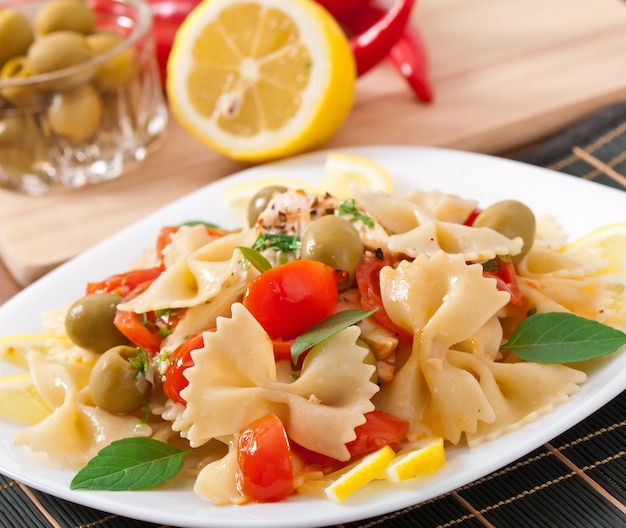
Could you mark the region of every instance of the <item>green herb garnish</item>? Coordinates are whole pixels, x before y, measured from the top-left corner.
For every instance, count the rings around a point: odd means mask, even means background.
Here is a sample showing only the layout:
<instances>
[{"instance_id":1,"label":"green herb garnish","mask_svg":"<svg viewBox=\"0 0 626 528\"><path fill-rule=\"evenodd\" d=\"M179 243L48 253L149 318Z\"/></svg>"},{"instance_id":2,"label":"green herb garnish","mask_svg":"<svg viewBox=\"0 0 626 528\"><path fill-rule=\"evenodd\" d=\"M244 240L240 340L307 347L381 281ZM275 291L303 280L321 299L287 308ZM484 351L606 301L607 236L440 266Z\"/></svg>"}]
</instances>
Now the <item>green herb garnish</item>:
<instances>
[{"instance_id":1,"label":"green herb garnish","mask_svg":"<svg viewBox=\"0 0 626 528\"><path fill-rule=\"evenodd\" d=\"M297 365L301 355L307 350L326 339L372 315L376 311L375 309L368 312L360 310L346 310L335 313L314 326L304 333L297 337L291 347L291 352L292 362Z\"/></svg>"},{"instance_id":2,"label":"green herb garnish","mask_svg":"<svg viewBox=\"0 0 626 528\"><path fill-rule=\"evenodd\" d=\"M280 263L285 263L287 259L287 253L298 251L301 247L301 240L299 236L295 235L290 235L278 233L260 233L252 247L252 249L259 251L263 251L267 249L272 249L280 253L279 260Z\"/></svg>"},{"instance_id":3,"label":"green herb garnish","mask_svg":"<svg viewBox=\"0 0 626 528\"><path fill-rule=\"evenodd\" d=\"M340 203L336 213L340 216L343 215L349 215L353 216L353 220L359 220L368 227L373 228L375 224L372 219L362 213L357 209L355 199L349 199Z\"/></svg>"},{"instance_id":4,"label":"green herb garnish","mask_svg":"<svg viewBox=\"0 0 626 528\"><path fill-rule=\"evenodd\" d=\"M554 312L548 313L534 314L523 322L517 329L511 339L499 348L513 352L520 358L527 361L547 363L574 363L598 358L613 353L626 344L626 334L620 331L596 321L591 320L569 313Z\"/></svg>"},{"instance_id":5,"label":"green herb garnish","mask_svg":"<svg viewBox=\"0 0 626 528\"><path fill-rule=\"evenodd\" d=\"M216 224L200 220L190 220L182 223L181 225L186 226L191 226L202 225L208 227L214 228L218 228L220 227Z\"/></svg>"},{"instance_id":6,"label":"green herb garnish","mask_svg":"<svg viewBox=\"0 0 626 528\"><path fill-rule=\"evenodd\" d=\"M146 350L139 347L137 355L132 357L128 358L128 362L138 371L137 375L141 374L145 374L148 372L150 361Z\"/></svg>"},{"instance_id":7,"label":"green herb garnish","mask_svg":"<svg viewBox=\"0 0 626 528\"><path fill-rule=\"evenodd\" d=\"M236 246L241 252L244 258L251 264L260 272L262 273L272 268L271 264L259 251L255 249L242 246Z\"/></svg>"},{"instance_id":8,"label":"green herb garnish","mask_svg":"<svg viewBox=\"0 0 626 528\"><path fill-rule=\"evenodd\" d=\"M141 490L153 488L175 477L181 470L183 466L183 457L191 451L184 451L173 447L165 443L151 438L133 437L115 441L105 447L80 470L74 477L69 488L73 490L82 489L115 491L136 490Z\"/></svg>"}]
</instances>

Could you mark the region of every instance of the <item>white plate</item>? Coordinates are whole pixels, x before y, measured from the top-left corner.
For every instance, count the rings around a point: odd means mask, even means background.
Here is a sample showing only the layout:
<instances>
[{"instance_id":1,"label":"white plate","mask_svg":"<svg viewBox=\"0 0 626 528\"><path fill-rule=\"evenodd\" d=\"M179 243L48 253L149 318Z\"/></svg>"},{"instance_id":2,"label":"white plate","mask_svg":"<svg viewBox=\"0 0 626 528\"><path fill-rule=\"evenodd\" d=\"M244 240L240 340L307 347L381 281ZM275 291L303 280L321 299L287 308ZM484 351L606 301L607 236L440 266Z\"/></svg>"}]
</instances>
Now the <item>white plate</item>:
<instances>
[{"instance_id":1,"label":"white plate","mask_svg":"<svg viewBox=\"0 0 626 528\"><path fill-rule=\"evenodd\" d=\"M194 495L190 483L179 478L157 490L141 492L110 492L70 491L69 484L74 472L56 467L23 449L12 446L11 440L18 428L15 424L0 420L0 471L32 487L73 502L129 517L162 524L191 527L304 527L323 526L369 518L416 504L457 488L508 464L558 435L595 411L626 388L626 353L620 353L596 363L581 390L550 414L516 432L472 449L463 447L449 450L447 464L440 472L424 481L415 481L402 485L372 485L339 504L305 497L293 497L281 503L225 507L216 507ZM543 169L484 155L431 148L399 147L362 147L345 150L374 159L389 171L396 183L396 191L406 191L413 187L436 189L479 200L483 207L497 200L511 198L522 200L533 208L536 214L551 213L573 238L605 224L625 220L626 195L617 190ZM39 315L43 310L69 302L81 295L85 284L127 269L142 248L151 243L162 225L179 223L191 219L206 219L230 228L236 226L236 219L220 199L221 191L234 182L274 176L284 176L315 183L321 174L325 153L320 152L247 170L212 184L174 202L50 273L0 307L0 335L40 331ZM0 363L0 375L14 372L9 365Z\"/></svg>"}]
</instances>

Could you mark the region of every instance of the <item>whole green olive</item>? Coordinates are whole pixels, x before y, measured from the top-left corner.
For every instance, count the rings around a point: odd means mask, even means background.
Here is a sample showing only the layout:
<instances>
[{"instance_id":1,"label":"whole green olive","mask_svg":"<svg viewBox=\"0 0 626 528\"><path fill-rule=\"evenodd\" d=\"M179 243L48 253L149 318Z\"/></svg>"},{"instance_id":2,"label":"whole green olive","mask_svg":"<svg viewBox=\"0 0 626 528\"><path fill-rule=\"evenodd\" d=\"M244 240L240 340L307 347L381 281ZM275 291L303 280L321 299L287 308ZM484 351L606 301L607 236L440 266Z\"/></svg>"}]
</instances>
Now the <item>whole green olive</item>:
<instances>
[{"instance_id":1,"label":"whole green olive","mask_svg":"<svg viewBox=\"0 0 626 528\"><path fill-rule=\"evenodd\" d=\"M72 142L79 142L90 138L96 133L102 116L103 104L100 95L93 86L87 84L70 91L63 91L55 93L48 109L48 117L52 130L58 135Z\"/></svg>"},{"instance_id":2,"label":"whole green olive","mask_svg":"<svg viewBox=\"0 0 626 528\"><path fill-rule=\"evenodd\" d=\"M137 367L137 363L141 363L139 348L128 346L117 346L108 350L98 358L90 374L89 383L89 393L96 406L106 411L117 414L129 414L141 408L147 399L151 390L151 386L141 369ZM137 362L131 361L136 358Z\"/></svg>"},{"instance_id":3,"label":"whole green olive","mask_svg":"<svg viewBox=\"0 0 626 528\"><path fill-rule=\"evenodd\" d=\"M286 192L288 189L282 186L268 186L258 191L252 198L248 207L248 222L250 226L253 226L256 222L261 212L263 212L274 195Z\"/></svg>"},{"instance_id":4,"label":"whole green olive","mask_svg":"<svg viewBox=\"0 0 626 528\"><path fill-rule=\"evenodd\" d=\"M0 149L3 149L23 146L25 142L29 142L29 135L32 130L30 121L26 115L16 114L0 118Z\"/></svg>"},{"instance_id":5,"label":"whole green olive","mask_svg":"<svg viewBox=\"0 0 626 528\"><path fill-rule=\"evenodd\" d=\"M97 294L90 294L76 300L67 311L65 319L65 329L69 338L78 346L98 353L102 353L115 346L129 343L127 339L117 328L113 323L117 306L121 300L121 296L110 293L99 293Z\"/></svg>"},{"instance_id":6,"label":"whole green olive","mask_svg":"<svg viewBox=\"0 0 626 528\"><path fill-rule=\"evenodd\" d=\"M0 9L0 67L13 57L25 55L34 40L34 34L28 19L24 14L14 9L6 8L8 9Z\"/></svg>"},{"instance_id":7,"label":"whole green olive","mask_svg":"<svg viewBox=\"0 0 626 528\"><path fill-rule=\"evenodd\" d=\"M363 244L358 232L352 223L341 217L334 215L325 215L314 220L306 227L301 237L301 259L320 261L337 270L347 272L347 278L338 285L341 290L350 287L353 281L356 269L363 253Z\"/></svg>"},{"instance_id":8,"label":"whole green olive","mask_svg":"<svg viewBox=\"0 0 626 528\"><path fill-rule=\"evenodd\" d=\"M512 257L513 263L518 263L528 252L531 248L534 242L536 227L536 221L535 216L531 209L523 203L516 200L504 200L493 204L488 207L477 216L473 223L474 227L489 227L509 238L521 237L523 241L523 246L520 253Z\"/></svg>"},{"instance_id":9,"label":"whole green olive","mask_svg":"<svg viewBox=\"0 0 626 528\"><path fill-rule=\"evenodd\" d=\"M83 35L79 33L70 31L58 31L41 36L35 40L28 50L27 57L31 68L34 74L40 74L58 71L88 61L91 57L90 50Z\"/></svg>"},{"instance_id":10,"label":"whole green olive","mask_svg":"<svg viewBox=\"0 0 626 528\"><path fill-rule=\"evenodd\" d=\"M36 31L41 35L49 34L53 32L66 30L84 34L86 35L94 31L96 20L96 16L93 10L80 0L52 0L39 8L35 15L34 24Z\"/></svg>"},{"instance_id":11,"label":"whole green olive","mask_svg":"<svg viewBox=\"0 0 626 528\"><path fill-rule=\"evenodd\" d=\"M135 78L137 71L137 60L135 50L131 47L127 47L100 63L95 75L94 80L98 87L103 90L111 90L125 85ZM87 44L90 49L93 56L100 55L109 51L123 43L124 39L120 34L108 31L103 31L92 34L86 37Z\"/></svg>"}]
</instances>

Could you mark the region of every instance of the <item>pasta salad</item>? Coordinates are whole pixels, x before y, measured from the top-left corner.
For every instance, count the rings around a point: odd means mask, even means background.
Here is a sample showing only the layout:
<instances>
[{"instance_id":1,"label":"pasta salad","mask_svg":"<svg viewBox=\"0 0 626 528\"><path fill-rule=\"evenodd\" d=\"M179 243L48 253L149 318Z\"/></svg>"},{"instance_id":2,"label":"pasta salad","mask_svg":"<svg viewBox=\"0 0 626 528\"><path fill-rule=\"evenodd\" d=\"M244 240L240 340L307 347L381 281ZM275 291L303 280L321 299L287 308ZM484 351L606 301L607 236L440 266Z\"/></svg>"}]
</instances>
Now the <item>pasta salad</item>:
<instances>
[{"instance_id":1,"label":"pasta salad","mask_svg":"<svg viewBox=\"0 0 626 528\"><path fill-rule=\"evenodd\" d=\"M76 488L130 489L155 486L183 470L193 481L196 494L216 505L279 501L297 493L321 493L341 501L333 484L362 463L389 466L399 452L414 453L427 446L477 445L519 428L563 403L587 378L575 364L617 350L624 342L623 286L599 271L603 259L583 260L563 247L562 234L553 226L541 225L527 205L511 199L480 209L476 200L435 191L414 190L402 196L354 186L348 199L294 187L265 188L251 201L249 226L231 231L201 221L163 227L132 269L86 284L84 297L43 315L44 329L60 337L45 350L29 353L28 366L35 387L50 413L18 433L14 442L48 454L52 460L80 470L72 485ZM121 484L99 465L111 447L138 461L167 460L169 470ZM594 347L587 338L584 354L567 343L569 333L581 331L610 337L610 349ZM558 339L551 334L553 328L563 329Z\"/></svg>"}]
</instances>

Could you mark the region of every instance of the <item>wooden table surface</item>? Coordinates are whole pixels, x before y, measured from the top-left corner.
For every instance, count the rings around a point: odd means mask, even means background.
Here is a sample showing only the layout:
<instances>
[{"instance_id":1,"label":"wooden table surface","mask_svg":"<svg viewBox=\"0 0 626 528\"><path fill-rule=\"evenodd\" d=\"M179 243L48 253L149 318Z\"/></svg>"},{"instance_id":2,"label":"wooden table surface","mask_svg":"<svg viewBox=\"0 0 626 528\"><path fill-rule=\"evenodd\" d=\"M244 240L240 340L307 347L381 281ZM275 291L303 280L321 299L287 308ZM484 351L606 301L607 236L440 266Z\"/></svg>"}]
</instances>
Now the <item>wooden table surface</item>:
<instances>
[{"instance_id":1,"label":"wooden table surface","mask_svg":"<svg viewBox=\"0 0 626 528\"><path fill-rule=\"evenodd\" d=\"M419 104L404 82L388 64L382 64L358 81L355 106L347 121L326 147L345 147L368 144L400 144L438 146L498 154L535 143L611 103L626 99L626 1L616 0L419 0L414 19L428 48L431 61L431 76L436 98L432 105ZM117 180L71 192L54 192L38 199L0 190L0 303L52 268L177 197L244 167L216 154L195 141L171 119L161 148Z\"/></svg>"}]
</instances>

